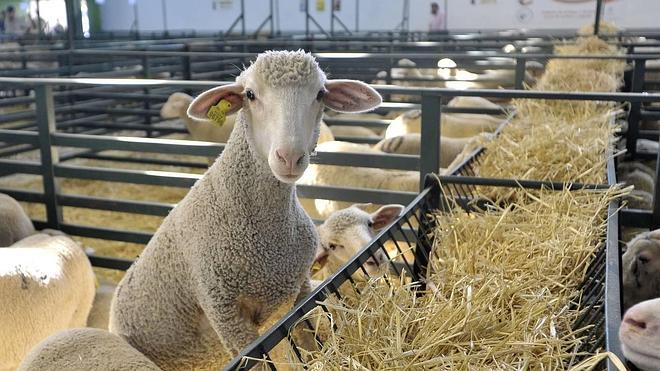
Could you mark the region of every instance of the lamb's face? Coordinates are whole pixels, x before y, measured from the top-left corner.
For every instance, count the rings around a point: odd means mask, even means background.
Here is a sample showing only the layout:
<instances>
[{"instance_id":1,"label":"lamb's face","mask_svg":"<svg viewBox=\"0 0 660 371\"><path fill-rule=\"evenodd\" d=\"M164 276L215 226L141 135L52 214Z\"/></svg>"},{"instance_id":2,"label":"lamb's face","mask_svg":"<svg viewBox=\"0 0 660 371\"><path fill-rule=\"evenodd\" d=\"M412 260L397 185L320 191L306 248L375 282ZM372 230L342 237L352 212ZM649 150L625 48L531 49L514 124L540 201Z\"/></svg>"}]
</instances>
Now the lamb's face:
<instances>
[{"instance_id":1,"label":"lamb's face","mask_svg":"<svg viewBox=\"0 0 660 371\"><path fill-rule=\"evenodd\" d=\"M645 301L634 306L626 312L620 327L619 336L621 341L624 354L628 360L629 360L641 369L647 371L660 370L660 299Z\"/></svg>"},{"instance_id":2,"label":"lamb's face","mask_svg":"<svg viewBox=\"0 0 660 371\"><path fill-rule=\"evenodd\" d=\"M643 233L628 243L628 247L622 258L623 270L623 285L624 293L628 297L633 297L639 300L645 300L660 297L660 230ZM635 302L625 304L630 305Z\"/></svg>"},{"instance_id":3,"label":"lamb's face","mask_svg":"<svg viewBox=\"0 0 660 371\"><path fill-rule=\"evenodd\" d=\"M320 241L320 248L317 256L317 260L327 259L327 264L332 267L338 267L347 262L371 241L375 236L377 231L385 227L397 216L403 208L401 205L387 205L372 214L370 214L360 208L364 205L354 205L354 206L334 212L318 229ZM365 262L364 267L368 274L372 276L382 275L387 267L387 256L380 248Z\"/></svg>"},{"instance_id":4,"label":"lamb's face","mask_svg":"<svg viewBox=\"0 0 660 371\"><path fill-rule=\"evenodd\" d=\"M244 82L246 99L243 108L246 116L252 124L252 136L257 151L262 158L267 159L268 164L274 176L282 182L292 183L299 179L309 164L309 159L316 146L320 131L320 123L323 112L323 97L326 91L320 79L311 80L302 85L288 86L270 86L263 81L255 78L249 78Z\"/></svg>"}]
</instances>

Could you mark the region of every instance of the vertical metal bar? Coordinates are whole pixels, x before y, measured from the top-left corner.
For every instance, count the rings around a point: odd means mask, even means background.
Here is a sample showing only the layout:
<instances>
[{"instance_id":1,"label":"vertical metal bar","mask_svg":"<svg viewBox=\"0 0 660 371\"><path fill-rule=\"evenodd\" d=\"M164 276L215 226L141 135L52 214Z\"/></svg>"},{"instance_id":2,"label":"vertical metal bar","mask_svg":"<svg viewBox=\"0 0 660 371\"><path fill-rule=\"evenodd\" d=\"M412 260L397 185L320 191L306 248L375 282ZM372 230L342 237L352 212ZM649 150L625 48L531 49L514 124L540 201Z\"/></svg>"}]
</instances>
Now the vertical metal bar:
<instances>
[{"instance_id":1,"label":"vertical metal bar","mask_svg":"<svg viewBox=\"0 0 660 371\"><path fill-rule=\"evenodd\" d=\"M599 35L599 31L601 18L602 8L602 0L597 0L596 3L596 10L594 26L594 35Z\"/></svg>"},{"instance_id":2,"label":"vertical metal bar","mask_svg":"<svg viewBox=\"0 0 660 371\"><path fill-rule=\"evenodd\" d=\"M246 32L245 21L245 13L244 0L241 0L241 35L244 36L245 36Z\"/></svg>"},{"instance_id":3,"label":"vertical metal bar","mask_svg":"<svg viewBox=\"0 0 660 371\"><path fill-rule=\"evenodd\" d=\"M305 34L306 38L309 38L309 20L310 16L309 11L309 0L305 0Z\"/></svg>"},{"instance_id":4,"label":"vertical metal bar","mask_svg":"<svg viewBox=\"0 0 660 371\"><path fill-rule=\"evenodd\" d=\"M330 32L331 36L334 36L334 27L335 15L334 4L334 0L330 0Z\"/></svg>"},{"instance_id":5,"label":"vertical metal bar","mask_svg":"<svg viewBox=\"0 0 660 371\"><path fill-rule=\"evenodd\" d=\"M515 89L519 90L523 89L523 84L525 75L526 67L526 58L520 57L518 57L516 61L515 75L515 79L514 84Z\"/></svg>"},{"instance_id":6,"label":"vertical metal bar","mask_svg":"<svg viewBox=\"0 0 660 371\"><path fill-rule=\"evenodd\" d=\"M50 228L59 229L62 222L62 211L57 200L59 189L54 173L54 165L59 162L57 150L52 146L51 135L56 130L55 121L55 114L52 87L41 85L35 88L36 116L38 130L44 194L47 219L47 223Z\"/></svg>"},{"instance_id":7,"label":"vertical metal bar","mask_svg":"<svg viewBox=\"0 0 660 371\"><path fill-rule=\"evenodd\" d=\"M619 242L618 229L619 223L618 202L610 202L608 209L608 215L606 249L605 294L605 302L604 315L605 313L606 350L615 354L621 359L624 359L618 336L619 327L621 323L621 281L619 276L621 271L621 256ZM609 360L607 370L615 370L617 369Z\"/></svg>"},{"instance_id":8,"label":"vertical metal bar","mask_svg":"<svg viewBox=\"0 0 660 371\"><path fill-rule=\"evenodd\" d=\"M163 25L165 33L166 34L168 33L167 14L166 0L162 0L162 9Z\"/></svg>"},{"instance_id":9,"label":"vertical metal bar","mask_svg":"<svg viewBox=\"0 0 660 371\"><path fill-rule=\"evenodd\" d=\"M183 57L183 79L187 81L193 80L192 79L191 58L188 52L190 52L191 51L190 44L186 43L184 46L184 52L185 50L187 56ZM192 89L188 88L184 90L188 95L192 94Z\"/></svg>"},{"instance_id":10,"label":"vertical metal bar","mask_svg":"<svg viewBox=\"0 0 660 371\"><path fill-rule=\"evenodd\" d=\"M150 63L148 54L142 57L143 72L143 76L146 80L150 78ZM150 109L151 103L149 99L145 99L143 103L143 108L147 111L144 118L144 124L151 126L152 122L151 118L151 114L149 113ZM147 137L153 137L153 131L149 128L146 132ZM146 96L150 95L150 88L144 88L143 91Z\"/></svg>"},{"instance_id":11,"label":"vertical metal bar","mask_svg":"<svg viewBox=\"0 0 660 371\"><path fill-rule=\"evenodd\" d=\"M426 174L439 172L440 163L440 132L441 118L440 97L424 94L422 94L421 106L422 110L421 133L420 164L420 191L424 186L424 181Z\"/></svg>"},{"instance_id":12,"label":"vertical metal bar","mask_svg":"<svg viewBox=\"0 0 660 371\"><path fill-rule=\"evenodd\" d=\"M651 230L654 230L660 228L660 183L658 183L658 179L660 176L659 169L660 171L660 161L656 162L656 179L654 185L653 209ZM657 159L660 160L660 150L657 155Z\"/></svg>"},{"instance_id":13,"label":"vertical metal bar","mask_svg":"<svg viewBox=\"0 0 660 371\"><path fill-rule=\"evenodd\" d=\"M275 0L270 0L270 36L273 37L274 37L275 33L274 28L274 10L273 1Z\"/></svg>"},{"instance_id":14,"label":"vertical metal bar","mask_svg":"<svg viewBox=\"0 0 660 371\"><path fill-rule=\"evenodd\" d=\"M356 33L359 32L359 0L356 0L356 12L355 25L355 29Z\"/></svg>"},{"instance_id":15,"label":"vertical metal bar","mask_svg":"<svg viewBox=\"0 0 660 371\"><path fill-rule=\"evenodd\" d=\"M628 130L626 140L626 144L628 155L632 158L636 158L636 143L639 136L639 126L641 115L641 102L632 102L630 108L630 113L628 119ZM632 78L631 91L634 92L642 92L644 85L646 59L636 59L634 62L634 66Z\"/></svg>"},{"instance_id":16,"label":"vertical metal bar","mask_svg":"<svg viewBox=\"0 0 660 371\"><path fill-rule=\"evenodd\" d=\"M38 0L36 0L36 12L37 18L38 36L38 40L42 40L41 39L43 35L42 28L42 21L40 15L40 1Z\"/></svg>"}]
</instances>

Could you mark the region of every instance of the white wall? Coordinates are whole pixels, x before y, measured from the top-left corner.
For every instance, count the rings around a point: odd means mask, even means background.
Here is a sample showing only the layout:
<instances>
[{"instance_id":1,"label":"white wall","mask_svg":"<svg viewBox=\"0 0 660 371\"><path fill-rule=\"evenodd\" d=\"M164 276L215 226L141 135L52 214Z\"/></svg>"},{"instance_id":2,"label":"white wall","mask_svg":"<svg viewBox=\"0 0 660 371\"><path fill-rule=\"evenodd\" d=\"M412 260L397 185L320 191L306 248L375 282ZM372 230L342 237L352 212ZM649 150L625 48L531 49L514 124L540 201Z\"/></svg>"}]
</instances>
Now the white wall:
<instances>
[{"instance_id":1,"label":"white wall","mask_svg":"<svg viewBox=\"0 0 660 371\"><path fill-rule=\"evenodd\" d=\"M595 0L568 3L561 0L526 0L529 5L521 5L522 0L410 0L410 29L425 31L428 26L431 2L436 1L443 10L447 1L448 28L453 30L470 29L515 29L519 28L538 29L574 29L593 21L595 10ZM196 30L204 32L216 32L226 30L240 13L240 0L136 0L138 9L138 29L148 31L164 30L162 3L166 4L168 30ZM605 0L605 19L613 21L622 27L647 28L658 27L657 19L660 12L660 0ZM359 30L393 30L401 23L404 0L359 0ZM106 0L101 4L102 26L104 30L128 30L134 19L132 0ZM300 0L279 0L279 28L284 32L305 30L305 13L300 11ZM246 31L254 31L268 15L269 0L245 0ZM341 11L336 13L351 31L355 29L356 13L356 0L341 0ZM316 0L309 0L310 13L323 28L329 31L331 0L325 0L325 10L316 11ZM220 6L222 2L231 4L226 8ZM310 30L316 29L310 21ZM341 29L336 22L336 30ZM236 30L241 30L238 24Z\"/></svg>"}]
</instances>

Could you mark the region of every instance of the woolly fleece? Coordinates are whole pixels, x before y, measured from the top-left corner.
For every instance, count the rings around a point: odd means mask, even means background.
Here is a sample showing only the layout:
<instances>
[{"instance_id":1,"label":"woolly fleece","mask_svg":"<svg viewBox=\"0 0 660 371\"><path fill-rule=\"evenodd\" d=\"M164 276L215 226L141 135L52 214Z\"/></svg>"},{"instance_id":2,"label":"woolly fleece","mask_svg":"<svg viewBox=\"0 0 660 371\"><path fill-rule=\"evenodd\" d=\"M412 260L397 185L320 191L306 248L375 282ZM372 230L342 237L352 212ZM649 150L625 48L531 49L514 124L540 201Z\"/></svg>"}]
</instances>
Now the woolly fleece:
<instances>
[{"instance_id":1,"label":"woolly fleece","mask_svg":"<svg viewBox=\"0 0 660 371\"><path fill-rule=\"evenodd\" d=\"M20 240L35 233L35 230L31 221L18 202L8 195L0 193L0 247L7 247Z\"/></svg>"},{"instance_id":2,"label":"woolly fleece","mask_svg":"<svg viewBox=\"0 0 660 371\"><path fill-rule=\"evenodd\" d=\"M266 159L257 154L245 110L238 113L235 127L221 156L166 218L139 258L120 283L111 307L110 328L165 370L219 367L218 359L227 349L234 355L258 337L257 328L282 304L292 299L301 300L309 291L309 274L317 246L317 235L313 223L298 203L294 186L278 181L271 172ZM272 56L291 55L297 62L295 69L304 71L314 65L312 57L301 53L272 52L262 56L236 80L241 80L254 69L268 69L277 77L276 70L270 63L259 64ZM291 76L293 69L281 64L285 59L275 58L283 69L279 80L271 76L268 81L273 84L297 81ZM318 79L325 79L317 65Z\"/></svg>"}]
</instances>

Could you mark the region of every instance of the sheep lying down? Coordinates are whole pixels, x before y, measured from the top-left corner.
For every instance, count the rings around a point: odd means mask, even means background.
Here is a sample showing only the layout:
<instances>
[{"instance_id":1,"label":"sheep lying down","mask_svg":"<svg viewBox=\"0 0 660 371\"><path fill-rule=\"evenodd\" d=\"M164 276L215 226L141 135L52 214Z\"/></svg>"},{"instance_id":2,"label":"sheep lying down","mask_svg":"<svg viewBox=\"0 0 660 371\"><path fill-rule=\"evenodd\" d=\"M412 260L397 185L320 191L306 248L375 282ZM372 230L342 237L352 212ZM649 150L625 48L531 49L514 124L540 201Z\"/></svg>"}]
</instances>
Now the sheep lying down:
<instances>
[{"instance_id":1,"label":"sheep lying down","mask_svg":"<svg viewBox=\"0 0 660 371\"><path fill-rule=\"evenodd\" d=\"M0 310L0 328L2 332L0 339L0 370L14 369L33 346L46 337L62 329L85 326L94 295L94 284L95 280L91 265L83 250L76 242L65 236L52 236L41 233L26 238L6 248L0 248Z\"/></svg>"},{"instance_id":2,"label":"sheep lying down","mask_svg":"<svg viewBox=\"0 0 660 371\"><path fill-rule=\"evenodd\" d=\"M40 342L22 361L18 371L80 371L84 370L105 371L131 371L138 370L142 371L161 370L154 363L118 336L104 330L89 328L73 328L55 334Z\"/></svg>"},{"instance_id":3,"label":"sheep lying down","mask_svg":"<svg viewBox=\"0 0 660 371\"><path fill-rule=\"evenodd\" d=\"M660 298L645 301L635 305L626 312L620 326L619 337L622 345L622 349L625 357L643 371L660 371Z\"/></svg>"},{"instance_id":4,"label":"sheep lying down","mask_svg":"<svg viewBox=\"0 0 660 371\"><path fill-rule=\"evenodd\" d=\"M35 230L30 219L17 201L5 194L0 193L0 247L7 247L18 241L35 233Z\"/></svg>"}]
</instances>

